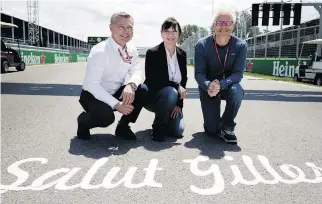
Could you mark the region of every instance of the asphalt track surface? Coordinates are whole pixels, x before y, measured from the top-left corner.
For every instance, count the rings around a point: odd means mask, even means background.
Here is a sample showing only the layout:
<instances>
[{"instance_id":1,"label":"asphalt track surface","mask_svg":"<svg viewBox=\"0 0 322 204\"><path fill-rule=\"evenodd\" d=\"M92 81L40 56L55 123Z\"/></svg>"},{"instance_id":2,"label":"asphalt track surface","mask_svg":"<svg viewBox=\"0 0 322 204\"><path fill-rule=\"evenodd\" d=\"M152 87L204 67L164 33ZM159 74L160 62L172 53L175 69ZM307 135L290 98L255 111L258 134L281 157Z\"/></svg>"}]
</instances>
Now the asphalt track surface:
<instances>
[{"instance_id":1,"label":"asphalt track surface","mask_svg":"<svg viewBox=\"0 0 322 204\"><path fill-rule=\"evenodd\" d=\"M219 139L209 137L203 133L203 122L196 84L193 75L193 68L189 67L188 96L184 103L185 130L184 138L176 140L170 138L162 143L152 142L149 135L154 115L146 110L142 111L137 123L131 125L138 137L138 141L124 141L113 136L116 124L121 115L116 114L116 121L109 128L97 128L91 131L93 135L91 141L81 141L76 138L76 118L82 110L78 99L87 63L68 64L27 67L26 71L2 74L1 101L2 114L1 155L1 203L56 203L216 203L322 203L322 88L267 80L257 78L245 77L242 82L246 94L237 119L236 135L238 136L238 145L229 145Z\"/></svg>"}]
</instances>

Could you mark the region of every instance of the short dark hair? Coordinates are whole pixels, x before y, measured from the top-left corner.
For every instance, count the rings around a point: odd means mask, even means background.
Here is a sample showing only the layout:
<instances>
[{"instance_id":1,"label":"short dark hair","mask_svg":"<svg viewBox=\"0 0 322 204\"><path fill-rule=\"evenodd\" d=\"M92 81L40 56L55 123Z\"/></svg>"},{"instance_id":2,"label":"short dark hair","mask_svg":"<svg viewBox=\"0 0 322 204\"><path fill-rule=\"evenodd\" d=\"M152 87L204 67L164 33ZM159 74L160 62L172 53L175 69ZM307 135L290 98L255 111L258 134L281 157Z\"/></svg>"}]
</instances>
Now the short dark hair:
<instances>
[{"instance_id":1,"label":"short dark hair","mask_svg":"<svg viewBox=\"0 0 322 204\"><path fill-rule=\"evenodd\" d=\"M161 27L161 32L170 28L172 28L176 30L178 26L179 37L180 36L182 31L181 28L181 27L178 21L173 17L170 17L166 19L163 23Z\"/></svg>"}]
</instances>

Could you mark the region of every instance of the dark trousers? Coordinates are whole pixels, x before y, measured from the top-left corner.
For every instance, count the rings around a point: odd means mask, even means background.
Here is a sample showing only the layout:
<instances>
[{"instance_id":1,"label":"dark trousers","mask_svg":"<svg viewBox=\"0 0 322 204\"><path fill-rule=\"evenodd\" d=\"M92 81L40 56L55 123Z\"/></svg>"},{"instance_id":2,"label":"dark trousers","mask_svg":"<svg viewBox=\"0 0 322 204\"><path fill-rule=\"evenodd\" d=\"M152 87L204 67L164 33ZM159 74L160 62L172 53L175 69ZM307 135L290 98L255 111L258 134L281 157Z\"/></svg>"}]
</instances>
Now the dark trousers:
<instances>
[{"instance_id":1,"label":"dark trousers","mask_svg":"<svg viewBox=\"0 0 322 204\"><path fill-rule=\"evenodd\" d=\"M89 129L97 127L107 127L112 124L115 120L114 110L107 104L101 101L96 99L89 91L82 90L79 101L85 112L84 120L82 124ZM131 123L129 122L135 123L142 109L142 108L146 101L148 92L147 87L142 83L138 88L135 93L135 98L133 103L134 109L130 114L121 116L121 121ZM119 100L125 86L124 84L113 96Z\"/></svg>"},{"instance_id":2,"label":"dark trousers","mask_svg":"<svg viewBox=\"0 0 322 204\"><path fill-rule=\"evenodd\" d=\"M207 92L203 91L199 88L200 98L204 121L204 127L205 131L211 134L216 134L219 128L234 131L236 125L235 118L237 115L243 99L244 91L240 84L235 84L227 89L223 90L215 97L210 97ZM226 100L226 106L222 117L220 117L221 109L220 110L221 100Z\"/></svg>"},{"instance_id":3,"label":"dark trousers","mask_svg":"<svg viewBox=\"0 0 322 204\"><path fill-rule=\"evenodd\" d=\"M172 112L174 109L176 105L179 98L178 91L174 88L170 86L169 86L160 90L155 94L154 94L152 99L150 99L150 103L144 106L148 111L156 113L155 114L155 118L153 124L153 129L158 128L162 128L166 129L169 133L175 136L180 136L183 134L184 130L184 122L183 118L184 117L179 114L178 113L178 117L174 119L170 117Z\"/></svg>"}]
</instances>

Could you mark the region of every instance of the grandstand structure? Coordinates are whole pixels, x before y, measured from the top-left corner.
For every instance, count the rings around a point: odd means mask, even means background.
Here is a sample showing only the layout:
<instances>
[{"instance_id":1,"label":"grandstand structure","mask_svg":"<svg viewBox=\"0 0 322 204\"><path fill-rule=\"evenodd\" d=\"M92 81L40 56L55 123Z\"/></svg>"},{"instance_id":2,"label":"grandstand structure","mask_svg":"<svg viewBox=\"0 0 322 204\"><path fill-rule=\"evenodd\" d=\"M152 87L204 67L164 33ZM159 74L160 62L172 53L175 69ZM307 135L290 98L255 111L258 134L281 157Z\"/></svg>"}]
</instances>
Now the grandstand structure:
<instances>
[{"instance_id":1,"label":"grandstand structure","mask_svg":"<svg viewBox=\"0 0 322 204\"><path fill-rule=\"evenodd\" d=\"M317 19L311 20L300 24L299 26L291 26L274 32L270 32L246 39L248 46L248 58L297 58L301 56L304 57L314 56L315 53L317 53L317 45L305 45L302 51L302 42L319 38L319 18Z\"/></svg>"},{"instance_id":2,"label":"grandstand structure","mask_svg":"<svg viewBox=\"0 0 322 204\"><path fill-rule=\"evenodd\" d=\"M29 40L28 26L29 22L25 20L6 14L2 10L1 15L1 22L12 23L18 26L18 28L4 29L1 30L1 39L6 43L10 45L15 45L19 42L20 47L31 49L53 50L66 52L73 53L89 53L92 46L88 44L88 43L84 41L57 31L41 26L37 26L39 30L39 41L31 43L33 42Z\"/></svg>"}]
</instances>

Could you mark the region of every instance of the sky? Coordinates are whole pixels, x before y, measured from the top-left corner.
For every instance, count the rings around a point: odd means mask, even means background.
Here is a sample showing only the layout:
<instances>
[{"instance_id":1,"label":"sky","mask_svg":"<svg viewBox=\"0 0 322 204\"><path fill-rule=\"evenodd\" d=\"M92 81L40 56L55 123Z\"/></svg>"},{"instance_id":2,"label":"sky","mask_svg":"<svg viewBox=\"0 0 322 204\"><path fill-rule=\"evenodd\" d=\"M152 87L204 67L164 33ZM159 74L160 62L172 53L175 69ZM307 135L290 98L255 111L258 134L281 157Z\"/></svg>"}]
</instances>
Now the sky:
<instances>
[{"instance_id":1,"label":"sky","mask_svg":"<svg viewBox=\"0 0 322 204\"><path fill-rule=\"evenodd\" d=\"M76 0L39 0L39 25L43 26L64 34L69 35L81 40L87 41L87 36L110 36L109 24L111 15L116 12L120 11L124 11L132 15L134 19L134 35L132 40L138 47L150 47L156 45L161 42L160 28L163 21L168 17L175 17L179 22L182 27L188 24L194 24L204 27L209 28L211 24L214 13L219 9L225 8L234 11L240 11L251 8L252 3L260 3L264 0L169 0ZM1 0L2 11L7 14L26 20L28 20L26 0L19 0L13 1L5 0ZM319 17L318 12L312 7L303 7L302 14L302 22L314 19ZM270 30L275 30L279 28L274 27ZM295 3L300 1L291 1ZM309 1L313 3L318 1ZM214 6L212 10L212 2Z\"/></svg>"}]
</instances>

